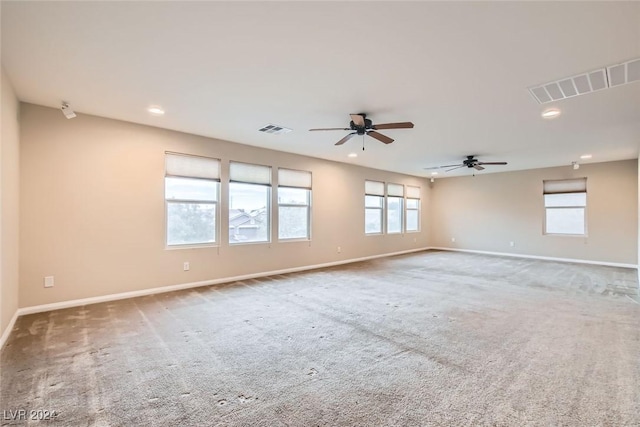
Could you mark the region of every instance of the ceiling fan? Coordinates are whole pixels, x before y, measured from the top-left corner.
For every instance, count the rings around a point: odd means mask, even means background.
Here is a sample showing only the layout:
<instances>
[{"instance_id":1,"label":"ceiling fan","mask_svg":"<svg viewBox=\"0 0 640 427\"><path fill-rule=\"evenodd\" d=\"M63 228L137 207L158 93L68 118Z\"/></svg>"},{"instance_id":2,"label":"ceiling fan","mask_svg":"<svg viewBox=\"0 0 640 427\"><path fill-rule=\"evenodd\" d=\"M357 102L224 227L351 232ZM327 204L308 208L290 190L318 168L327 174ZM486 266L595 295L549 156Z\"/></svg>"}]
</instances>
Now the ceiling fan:
<instances>
[{"instance_id":1,"label":"ceiling fan","mask_svg":"<svg viewBox=\"0 0 640 427\"><path fill-rule=\"evenodd\" d=\"M318 128L310 129L310 131L319 131L334 130L353 131L337 142L335 145L342 145L354 136L357 135L368 135L386 144L392 143L395 140L375 131L383 129L392 129L413 128L414 124L410 122L390 123L373 125L371 120L366 118L366 114L361 113L359 114L350 114L351 120L349 128Z\"/></svg>"},{"instance_id":2,"label":"ceiling fan","mask_svg":"<svg viewBox=\"0 0 640 427\"><path fill-rule=\"evenodd\" d=\"M448 172L462 167L473 168L477 170L484 170L483 165L507 165L507 162L481 162L476 159L474 155L469 155L461 164L451 165L447 165L432 167L425 168L423 169L428 170L446 168L452 168L445 171Z\"/></svg>"}]
</instances>

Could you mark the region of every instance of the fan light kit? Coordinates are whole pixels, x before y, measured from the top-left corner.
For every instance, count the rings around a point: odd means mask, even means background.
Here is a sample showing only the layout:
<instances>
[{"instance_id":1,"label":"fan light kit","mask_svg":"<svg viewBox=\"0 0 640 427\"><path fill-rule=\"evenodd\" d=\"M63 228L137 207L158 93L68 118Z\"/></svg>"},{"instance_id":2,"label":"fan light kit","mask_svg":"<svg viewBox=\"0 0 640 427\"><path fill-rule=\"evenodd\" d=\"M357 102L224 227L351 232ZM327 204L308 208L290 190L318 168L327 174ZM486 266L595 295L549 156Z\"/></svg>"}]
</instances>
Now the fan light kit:
<instances>
[{"instance_id":1,"label":"fan light kit","mask_svg":"<svg viewBox=\"0 0 640 427\"><path fill-rule=\"evenodd\" d=\"M151 114L157 116L161 116L165 114L165 112L161 107L157 106L151 106L146 110Z\"/></svg>"},{"instance_id":2,"label":"fan light kit","mask_svg":"<svg viewBox=\"0 0 640 427\"><path fill-rule=\"evenodd\" d=\"M461 163L463 164L447 165L424 168L426 170L434 169L449 168L444 172L447 172L464 167L471 168L478 170L484 170L483 165L507 165L507 162L481 162L476 159L474 155L470 155ZM435 174L438 172L434 172L431 174Z\"/></svg>"},{"instance_id":3,"label":"fan light kit","mask_svg":"<svg viewBox=\"0 0 640 427\"><path fill-rule=\"evenodd\" d=\"M358 114L350 114L351 120L349 128L320 128L310 129L310 131L323 131L332 130L353 131L338 141L335 145L342 145L354 136L357 135L368 135L386 144L392 143L395 140L377 132L375 130L388 129L392 129L413 128L414 124L410 122L389 123L383 124L378 124L374 125L371 120L366 118L366 114L362 113ZM364 141L363 143L363 151L364 149Z\"/></svg>"},{"instance_id":4,"label":"fan light kit","mask_svg":"<svg viewBox=\"0 0 640 427\"><path fill-rule=\"evenodd\" d=\"M580 165L576 162L575 161L571 163L574 170L578 170L580 167Z\"/></svg>"},{"instance_id":5,"label":"fan light kit","mask_svg":"<svg viewBox=\"0 0 640 427\"><path fill-rule=\"evenodd\" d=\"M541 115L542 117L546 119L550 119L555 118L561 115L561 111L558 109L547 109L549 110L545 110Z\"/></svg>"}]
</instances>

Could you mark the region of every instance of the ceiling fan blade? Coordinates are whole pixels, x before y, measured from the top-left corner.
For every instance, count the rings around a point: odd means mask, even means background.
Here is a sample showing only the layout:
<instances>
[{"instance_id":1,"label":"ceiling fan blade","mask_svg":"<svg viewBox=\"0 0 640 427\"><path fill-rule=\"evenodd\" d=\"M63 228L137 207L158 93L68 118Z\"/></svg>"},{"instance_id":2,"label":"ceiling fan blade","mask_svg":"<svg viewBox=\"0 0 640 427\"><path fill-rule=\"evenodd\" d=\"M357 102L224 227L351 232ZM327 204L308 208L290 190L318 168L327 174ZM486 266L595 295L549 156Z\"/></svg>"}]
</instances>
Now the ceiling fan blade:
<instances>
[{"instance_id":1,"label":"ceiling fan blade","mask_svg":"<svg viewBox=\"0 0 640 427\"><path fill-rule=\"evenodd\" d=\"M454 167L463 166L465 166L461 164L457 164L455 165L447 165L431 167L423 168L425 170L429 170L445 168Z\"/></svg>"},{"instance_id":2,"label":"ceiling fan blade","mask_svg":"<svg viewBox=\"0 0 640 427\"><path fill-rule=\"evenodd\" d=\"M368 131L367 134L368 135L386 144L391 144L394 140L384 135L374 131Z\"/></svg>"},{"instance_id":3,"label":"ceiling fan blade","mask_svg":"<svg viewBox=\"0 0 640 427\"><path fill-rule=\"evenodd\" d=\"M336 145L341 145L348 141L350 139L355 135L357 134L357 132L353 132L347 135L335 144Z\"/></svg>"},{"instance_id":4,"label":"ceiling fan blade","mask_svg":"<svg viewBox=\"0 0 640 427\"><path fill-rule=\"evenodd\" d=\"M457 169L467 166L463 164L464 165L456 165L456 167L454 167L451 169L446 170L445 172L447 172Z\"/></svg>"},{"instance_id":5,"label":"ceiling fan blade","mask_svg":"<svg viewBox=\"0 0 640 427\"><path fill-rule=\"evenodd\" d=\"M381 129L396 129L409 128L413 128L414 126L415 125L411 122L398 122L400 123L395 123L377 124L372 126L372 129L380 130Z\"/></svg>"},{"instance_id":6,"label":"ceiling fan blade","mask_svg":"<svg viewBox=\"0 0 640 427\"><path fill-rule=\"evenodd\" d=\"M340 130L345 131L352 130L349 128L316 128L312 129L309 129L309 131L325 131Z\"/></svg>"},{"instance_id":7,"label":"ceiling fan blade","mask_svg":"<svg viewBox=\"0 0 640 427\"><path fill-rule=\"evenodd\" d=\"M364 127L365 125L365 117L359 114L350 114L351 119L357 128L358 127Z\"/></svg>"},{"instance_id":8,"label":"ceiling fan blade","mask_svg":"<svg viewBox=\"0 0 640 427\"><path fill-rule=\"evenodd\" d=\"M482 170L486 169L478 164L474 164L476 165L471 166L477 170Z\"/></svg>"},{"instance_id":9,"label":"ceiling fan blade","mask_svg":"<svg viewBox=\"0 0 640 427\"><path fill-rule=\"evenodd\" d=\"M481 165L507 165L507 162L479 162L476 164Z\"/></svg>"}]
</instances>

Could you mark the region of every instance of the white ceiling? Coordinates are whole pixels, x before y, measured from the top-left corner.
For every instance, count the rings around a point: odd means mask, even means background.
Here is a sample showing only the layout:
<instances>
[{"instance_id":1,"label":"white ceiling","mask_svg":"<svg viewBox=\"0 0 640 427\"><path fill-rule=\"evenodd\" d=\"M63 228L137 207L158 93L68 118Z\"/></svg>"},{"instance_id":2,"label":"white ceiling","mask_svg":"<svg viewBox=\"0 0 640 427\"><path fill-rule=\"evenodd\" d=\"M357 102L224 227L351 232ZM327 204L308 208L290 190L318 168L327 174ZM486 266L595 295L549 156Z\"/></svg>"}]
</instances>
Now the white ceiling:
<instances>
[{"instance_id":1,"label":"white ceiling","mask_svg":"<svg viewBox=\"0 0 640 427\"><path fill-rule=\"evenodd\" d=\"M247 144L421 176L431 175L424 167L457 163L468 154L478 154L481 161L507 161L510 165L489 167L484 173L570 164L586 153L593 154L592 162L637 158L640 139L640 82L634 83L541 106L526 92L528 87L640 57L640 2L468 2L2 2L2 63L22 101L55 107L67 99L76 111L187 132ZM416 128L382 131L397 141L387 146L367 136L363 153L361 138L354 138L341 147L333 146L346 132L307 132L313 127L348 127L349 113L365 112L376 123L413 121ZM268 122L294 129L287 135L270 135L256 131ZM562 109L562 117L547 122L539 117L542 110L552 106ZM151 104L163 105L167 113L162 117L151 117L145 109ZM355 160L346 157L351 151L360 154ZM464 168L449 175L472 173Z\"/></svg>"}]
</instances>

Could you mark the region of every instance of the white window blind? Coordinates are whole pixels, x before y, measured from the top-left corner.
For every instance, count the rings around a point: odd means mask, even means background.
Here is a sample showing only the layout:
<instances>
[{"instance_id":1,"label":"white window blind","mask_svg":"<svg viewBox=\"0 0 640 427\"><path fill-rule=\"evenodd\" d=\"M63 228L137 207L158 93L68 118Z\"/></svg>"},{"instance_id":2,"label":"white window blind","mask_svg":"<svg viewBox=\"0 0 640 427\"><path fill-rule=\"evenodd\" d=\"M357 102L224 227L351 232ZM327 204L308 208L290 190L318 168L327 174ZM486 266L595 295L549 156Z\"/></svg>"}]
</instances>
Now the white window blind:
<instances>
[{"instance_id":1,"label":"white window blind","mask_svg":"<svg viewBox=\"0 0 640 427\"><path fill-rule=\"evenodd\" d=\"M547 180L543 181L544 193L545 194L572 193L583 193L587 191L586 184L586 178L577 178L579 179L555 180Z\"/></svg>"},{"instance_id":2,"label":"white window blind","mask_svg":"<svg viewBox=\"0 0 640 427\"><path fill-rule=\"evenodd\" d=\"M250 164L237 162L230 162L230 182L239 182L256 184L269 185L271 184L271 167L267 166Z\"/></svg>"},{"instance_id":3,"label":"white window blind","mask_svg":"<svg viewBox=\"0 0 640 427\"><path fill-rule=\"evenodd\" d=\"M312 180L312 176L311 172L279 168L278 171L278 186L311 189Z\"/></svg>"},{"instance_id":4,"label":"white window blind","mask_svg":"<svg viewBox=\"0 0 640 427\"><path fill-rule=\"evenodd\" d=\"M408 198L419 199L420 197L420 187L407 186L406 189L406 197Z\"/></svg>"},{"instance_id":5,"label":"white window blind","mask_svg":"<svg viewBox=\"0 0 640 427\"><path fill-rule=\"evenodd\" d=\"M166 176L182 177L197 178L220 180L220 160L211 158L182 154L166 152Z\"/></svg>"},{"instance_id":6,"label":"white window blind","mask_svg":"<svg viewBox=\"0 0 640 427\"><path fill-rule=\"evenodd\" d=\"M389 183L387 185L387 194L388 196L399 197L404 197L404 187L405 186L397 184Z\"/></svg>"},{"instance_id":7,"label":"white window blind","mask_svg":"<svg viewBox=\"0 0 640 427\"><path fill-rule=\"evenodd\" d=\"M371 195L384 196L384 184L383 182L371 181L366 180L365 183L365 194L367 195Z\"/></svg>"}]
</instances>

